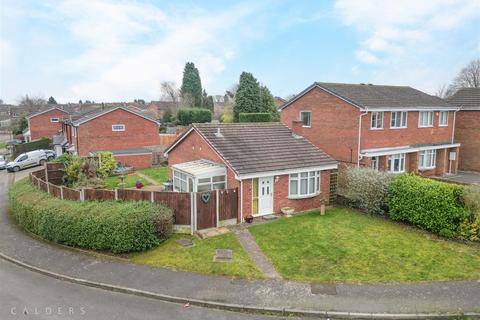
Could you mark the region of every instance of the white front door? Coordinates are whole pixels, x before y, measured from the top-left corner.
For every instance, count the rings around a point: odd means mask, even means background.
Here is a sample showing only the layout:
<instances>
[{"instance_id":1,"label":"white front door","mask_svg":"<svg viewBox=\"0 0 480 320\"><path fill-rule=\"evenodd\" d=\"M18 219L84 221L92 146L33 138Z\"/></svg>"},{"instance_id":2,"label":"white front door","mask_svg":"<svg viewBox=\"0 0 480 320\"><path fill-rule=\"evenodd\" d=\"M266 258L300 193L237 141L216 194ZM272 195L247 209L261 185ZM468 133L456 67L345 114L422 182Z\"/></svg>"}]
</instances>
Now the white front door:
<instances>
[{"instance_id":1,"label":"white front door","mask_svg":"<svg viewBox=\"0 0 480 320\"><path fill-rule=\"evenodd\" d=\"M273 177L267 177L263 178L259 178L258 183L258 214L261 215L269 214L273 213Z\"/></svg>"}]
</instances>

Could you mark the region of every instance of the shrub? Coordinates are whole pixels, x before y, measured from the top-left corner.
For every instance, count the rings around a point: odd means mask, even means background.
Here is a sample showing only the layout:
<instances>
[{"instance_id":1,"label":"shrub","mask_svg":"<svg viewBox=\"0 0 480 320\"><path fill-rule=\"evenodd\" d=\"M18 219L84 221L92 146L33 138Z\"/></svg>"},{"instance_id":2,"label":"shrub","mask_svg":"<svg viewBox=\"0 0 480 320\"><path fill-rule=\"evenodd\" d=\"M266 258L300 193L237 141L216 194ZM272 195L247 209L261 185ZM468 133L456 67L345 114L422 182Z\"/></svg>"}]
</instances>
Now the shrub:
<instances>
[{"instance_id":1,"label":"shrub","mask_svg":"<svg viewBox=\"0 0 480 320\"><path fill-rule=\"evenodd\" d=\"M160 205L148 202L125 202L109 201L97 202L93 201L80 202L57 199L37 189L24 180L13 185L9 192L11 211L13 216L19 224L27 230L45 239L71 246L97 250L107 250L117 253L121 253L146 250L157 245L168 237L172 230L173 218L172 210Z\"/></svg>"},{"instance_id":2,"label":"shrub","mask_svg":"<svg viewBox=\"0 0 480 320\"><path fill-rule=\"evenodd\" d=\"M211 122L212 118L212 113L210 110L202 108L182 108L177 111L177 119L180 125L188 125L192 123L200 123Z\"/></svg>"},{"instance_id":3,"label":"shrub","mask_svg":"<svg viewBox=\"0 0 480 320\"><path fill-rule=\"evenodd\" d=\"M460 238L465 240L476 241L480 241L480 186L470 185L472 186L466 186L464 190L464 201L466 209L470 212L468 218L463 221L460 226L458 232Z\"/></svg>"},{"instance_id":4,"label":"shrub","mask_svg":"<svg viewBox=\"0 0 480 320\"><path fill-rule=\"evenodd\" d=\"M15 145L14 144L12 152L13 154L13 158L15 158L22 153L33 151L39 149L50 149L52 146L52 140L45 137L38 140L26 143Z\"/></svg>"},{"instance_id":5,"label":"shrub","mask_svg":"<svg viewBox=\"0 0 480 320\"><path fill-rule=\"evenodd\" d=\"M96 172L98 177L103 179L111 175L116 168L117 164L111 152L98 152L97 154L99 157L100 166L97 170Z\"/></svg>"},{"instance_id":6,"label":"shrub","mask_svg":"<svg viewBox=\"0 0 480 320\"><path fill-rule=\"evenodd\" d=\"M472 215L476 215L480 214L480 186L474 185L468 185L470 186L465 186L464 191L464 200L465 206Z\"/></svg>"},{"instance_id":7,"label":"shrub","mask_svg":"<svg viewBox=\"0 0 480 320\"><path fill-rule=\"evenodd\" d=\"M270 122L272 119L272 115L269 113L240 113L239 116L239 122Z\"/></svg>"},{"instance_id":8,"label":"shrub","mask_svg":"<svg viewBox=\"0 0 480 320\"><path fill-rule=\"evenodd\" d=\"M367 168L350 168L339 172L339 194L346 198L351 205L372 214L384 214L388 211L388 207L387 203L388 199L388 192L392 179L392 175L384 172L377 171Z\"/></svg>"},{"instance_id":9,"label":"shrub","mask_svg":"<svg viewBox=\"0 0 480 320\"><path fill-rule=\"evenodd\" d=\"M421 228L438 234L445 237L451 237L456 236L459 226L468 216L467 210L464 208L463 197L463 186L455 185L437 181L413 175L407 174L396 177L390 187L389 198L389 216L394 220L403 221L408 222Z\"/></svg>"}]
</instances>

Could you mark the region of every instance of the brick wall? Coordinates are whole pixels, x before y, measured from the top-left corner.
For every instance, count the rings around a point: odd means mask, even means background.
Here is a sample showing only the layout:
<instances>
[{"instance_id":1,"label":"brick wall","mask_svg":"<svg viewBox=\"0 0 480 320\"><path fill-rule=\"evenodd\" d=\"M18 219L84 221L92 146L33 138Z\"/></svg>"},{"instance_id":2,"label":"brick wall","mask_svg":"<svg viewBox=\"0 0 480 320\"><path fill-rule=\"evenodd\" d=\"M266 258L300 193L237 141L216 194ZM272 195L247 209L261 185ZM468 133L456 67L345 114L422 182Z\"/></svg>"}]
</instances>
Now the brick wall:
<instances>
[{"instance_id":1,"label":"brick wall","mask_svg":"<svg viewBox=\"0 0 480 320\"><path fill-rule=\"evenodd\" d=\"M127 155L114 155L115 161L120 162L125 165L134 167L136 169L141 169L148 168L152 166L152 155L151 153L149 154Z\"/></svg>"},{"instance_id":2,"label":"brick wall","mask_svg":"<svg viewBox=\"0 0 480 320\"><path fill-rule=\"evenodd\" d=\"M31 136L31 140L37 140L43 137L51 138L57 133L62 130L62 124L61 120L63 119L68 117L67 112L56 109L49 111L33 117L29 119L29 125ZM60 120L59 122L51 122L51 118L59 118Z\"/></svg>"},{"instance_id":3,"label":"brick wall","mask_svg":"<svg viewBox=\"0 0 480 320\"><path fill-rule=\"evenodd\" d=\"M457 113L455 135L456 142L462 143L460 149L461 154L459 158L459 169L467 171L480 171L480 111L461 111Z\"/></svg>"},{"instance_id":4,"label":"brick wall","mask_svg":"<svg viewBox=\"0 0 480 320\"><path fill-rule=\"evenodd\" d=\"M159 141L159 125L151 121L122 109L117 109L80 125L77 129L78 139L78 151L81 156L87 156L91 151L110 150L122 150L136 148L141 148L145 146L158 145ZM112 124L125 124L125 131L117 132L112 131ZM77 138L73 137L74 142Z\"/></svg>"}]
</instances>

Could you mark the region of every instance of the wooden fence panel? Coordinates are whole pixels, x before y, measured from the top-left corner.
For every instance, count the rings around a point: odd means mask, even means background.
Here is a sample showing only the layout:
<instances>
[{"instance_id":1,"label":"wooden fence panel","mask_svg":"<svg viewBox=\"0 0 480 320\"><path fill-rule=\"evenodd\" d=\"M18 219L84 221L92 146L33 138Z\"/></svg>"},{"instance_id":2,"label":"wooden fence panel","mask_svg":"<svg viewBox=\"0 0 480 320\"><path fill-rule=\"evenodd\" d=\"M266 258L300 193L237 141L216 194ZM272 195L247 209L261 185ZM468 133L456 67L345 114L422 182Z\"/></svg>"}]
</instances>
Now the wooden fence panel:
<instances>
[{"instance_id":1,"label":"wooden fence panel","mask_svg":"<svg viewBox=\"0 0 480 320\"><path fill-rule=\"evenodd\" d=\"M85 200L97 200L101 201L108 200L115 200L115 191L102 189L84 189L84 194Z\"/></svg>"},{"instance_id":2,"label":"wooden fence panel","mask_svg":"<svg viewBox=\"0 0 480 320\"><path fill-rule=\"evenodd\" d=\"M61 188L58 186L51 183L49 183L50 194L56 197L57 198L61 199Z\"/></svg>"},{"instance_id":3,"label":"wooden fence panel","mask_svg":"<svg viewBox=\"0 0 480 320\"><path fill-rule=\"evenodd\" d=\"M190 225L191 221L191 197L190 193L166 192L154 192L154 202L164 205L171 208L174 212L175 218L175 224L182 225Z\"/></svg>"},{"instance_id":4,"label":"wooden fence panel","mask_svg":"<svg viewBox=\"0 0 480 320\"><path fill-rule=\"evenodd\" d=\"M219 220L237 219L238 215L238 189L237 188L233 189L219 190Z\"/></svg>"},{"instance_id":5,"label":"wooden fence panel","mask_svg":"<svg viewBox=\"0 0 480 320\"><path fill-rule=\"evenodd\" d=\"M118 200L129 201L151 201L151 191L138 190L132 189L118 189L117 192L118 196Z\"/></svg>"},{"instance_id":6,"label":"wooden fence panel","mask_svg":"<svg viewBox=\"0 0 480 320\"><path fill-rule=\"evenodd\" d=\"M199 192L196 194L197 222L197 229L204 229L216 227L216 191L203 192Z\"/></svg>"},{"instance_id":7,"label":"wooden fence panel","mask_svg":"<svg viewBox=\"0 0 480 320\"><path fill-rule=\"evenodd\" d=\"M49 192L48 191L47 183L44 181L39 179L39 188L45 192Z\"/></svg>"},{"instance_id":8,"label":"wooden fence panel","mask_svg":"<svg viewBox=\"0 0 480 320\"><path fill-rule=\"evenodd\" d=\"M78 190L72 189L67 187L63 187L63 191L64 199L72 200L76 200L79 201L80 199L80 191Z\"/></svg>"}]
</instances>

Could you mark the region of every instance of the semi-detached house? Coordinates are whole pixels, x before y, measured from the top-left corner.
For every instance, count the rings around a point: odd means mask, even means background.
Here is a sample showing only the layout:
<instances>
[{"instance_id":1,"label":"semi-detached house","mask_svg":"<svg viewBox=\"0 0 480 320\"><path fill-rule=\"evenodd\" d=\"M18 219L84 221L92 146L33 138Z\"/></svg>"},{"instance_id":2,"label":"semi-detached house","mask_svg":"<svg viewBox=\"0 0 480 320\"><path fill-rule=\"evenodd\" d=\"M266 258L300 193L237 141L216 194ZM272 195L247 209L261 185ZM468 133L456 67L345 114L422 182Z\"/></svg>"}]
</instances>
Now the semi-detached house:
<instances>
[{"instance_id":1,"label":"semi-detached house","mask_svg":"<svg viewBox=\"0 0 480 320\"><path fill-rule=\"evenodd\" d=\"M455 141L454 135L457 107L441 99L407 86L396 86L361 84L328 83L316 82L281 107L281 122L298 134L306 138L345 166L365 166L394 173L411 172L429 176L439 176L457 172L460 144Z\"/></svg>"}]
</instances>

